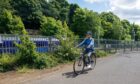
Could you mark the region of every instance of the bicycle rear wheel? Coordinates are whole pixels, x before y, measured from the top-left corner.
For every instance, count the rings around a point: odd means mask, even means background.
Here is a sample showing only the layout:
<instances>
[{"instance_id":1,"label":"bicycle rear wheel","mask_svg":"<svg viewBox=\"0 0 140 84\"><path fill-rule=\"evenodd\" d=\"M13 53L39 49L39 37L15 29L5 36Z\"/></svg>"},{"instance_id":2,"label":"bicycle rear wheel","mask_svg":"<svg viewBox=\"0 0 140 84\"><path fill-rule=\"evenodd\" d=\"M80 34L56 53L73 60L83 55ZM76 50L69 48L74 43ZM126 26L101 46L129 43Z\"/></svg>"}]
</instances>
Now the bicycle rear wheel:
<instances>
[{"instance_id":1,"label":"bicycle rear wheel","mask_svg":"<svg viewBox=\"0 0 140 84\"><path fill-rule=\"evenodd\" d=\"M79 58L74 61L73 68L74 72L76 75L81 74L84 70L85 65L82 57Z\"/></svg>"}]
</instances>

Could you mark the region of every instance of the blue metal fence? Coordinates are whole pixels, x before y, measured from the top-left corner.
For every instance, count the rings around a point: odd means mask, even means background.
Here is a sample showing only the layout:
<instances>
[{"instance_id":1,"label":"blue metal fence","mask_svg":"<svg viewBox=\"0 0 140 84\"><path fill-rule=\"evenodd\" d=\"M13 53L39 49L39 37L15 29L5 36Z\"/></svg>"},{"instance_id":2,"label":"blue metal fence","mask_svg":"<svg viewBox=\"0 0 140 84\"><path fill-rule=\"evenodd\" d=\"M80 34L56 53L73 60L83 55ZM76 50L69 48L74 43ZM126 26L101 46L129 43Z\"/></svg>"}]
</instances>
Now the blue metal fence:
<instances>
[{"instance_id":1,"label":"blue metal fence","mask_svg":"<svg viewBox=\"0 0 140 84\"><path fill-rule=\"evenodd\" d=\"M115 50L124 49L124 51L127 49L132 50L130 51L135 50L139 50L140 46L140 42L128 41L113 40L105 39L95 39L95 48L107 50L113 49ZM36 50L41 53L53 51L55 50L56 46L60 44L58 39L57 39L53 37L39 36L30 36L30 40L34 42L36 44L37 48ZM17 48L15 45L15 42L20 43L21 43L20 40L19 36L15 35L9 35L5 34L7 35L0 35L0 54L3 53L13 53L13 54L17 52L18 49ZM76 39L75 45L76 45L84 39Z\"/></svg>"},{"instance_id":2,"label":"blue metal fence","mask_svg":"<svg viewBox=\"0 0 140 84\"><path fill-rule=\"evenodd\" d=\"M0 53L16 53L17 51L17 47L15 45L15 41L17 43L21 43L20 40L19 36L15 35L0 35ZM52 37L50 38L51 37L39 36L30 36L30 40L34 42L36 44L37 48L36 51L37 49L37 51L42 53L47 52L51 50L50 45L50 44L54 43L52 44L58 45L59 43L58 39Z\"/></svg>"}]
</instances>

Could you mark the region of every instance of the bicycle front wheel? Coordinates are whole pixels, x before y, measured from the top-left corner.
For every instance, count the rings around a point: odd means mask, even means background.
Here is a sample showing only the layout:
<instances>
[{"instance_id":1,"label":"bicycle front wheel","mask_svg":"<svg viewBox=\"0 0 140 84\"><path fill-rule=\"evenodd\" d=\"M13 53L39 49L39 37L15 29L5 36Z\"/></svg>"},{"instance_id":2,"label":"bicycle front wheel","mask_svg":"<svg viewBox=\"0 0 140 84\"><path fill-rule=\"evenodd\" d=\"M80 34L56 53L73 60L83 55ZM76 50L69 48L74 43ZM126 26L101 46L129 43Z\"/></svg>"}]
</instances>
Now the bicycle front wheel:
<instances>
[{"instance_id":1,"label":"bicycle front wheel","mask_svg":"<svg viewBox=\"0 0 140 84\"><path fill-rule=\"evenodd\" d=\"M76 75L81 74L84 70L84 66L85 68L84 62L82 57L79 58L74 61L73 68L74 72Z\"/></svg>"},{"instance_id":2,"label":"bicycle front wheel","mask_svg":"<svg viewBox=\"0 0 140 84\"><path fill-rule=\"evenodd\" d=\"M96 62L96 55L97 54L93 53L90 58L91 69L93 70L95 68Z\"/></svg>"}]
</instances>

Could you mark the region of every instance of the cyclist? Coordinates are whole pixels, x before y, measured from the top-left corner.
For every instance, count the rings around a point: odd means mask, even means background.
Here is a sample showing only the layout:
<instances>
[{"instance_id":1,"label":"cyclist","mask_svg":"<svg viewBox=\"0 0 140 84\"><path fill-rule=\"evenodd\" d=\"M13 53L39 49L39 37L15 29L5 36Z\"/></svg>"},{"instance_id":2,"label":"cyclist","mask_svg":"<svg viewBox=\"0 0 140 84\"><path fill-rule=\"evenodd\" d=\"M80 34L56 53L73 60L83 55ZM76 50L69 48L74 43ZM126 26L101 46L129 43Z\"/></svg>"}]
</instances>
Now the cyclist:
<instances>
[{"instance_id":1,"label":"cyclist","mask_svg":"<svg viewBox=\"0 0 140 84\"><path fill-rule=\"evenodd\" d=\"M90 31L89 30L86 34L86 38L76 47L80 47L84 46L84 51L82 55L85 56L87 53L88 59L88 63L86 64L88 64L87 67L87 68L91 68L90 57L94 51L94 39L92 37L92 32Z\"/></svg>"}]
</instances>

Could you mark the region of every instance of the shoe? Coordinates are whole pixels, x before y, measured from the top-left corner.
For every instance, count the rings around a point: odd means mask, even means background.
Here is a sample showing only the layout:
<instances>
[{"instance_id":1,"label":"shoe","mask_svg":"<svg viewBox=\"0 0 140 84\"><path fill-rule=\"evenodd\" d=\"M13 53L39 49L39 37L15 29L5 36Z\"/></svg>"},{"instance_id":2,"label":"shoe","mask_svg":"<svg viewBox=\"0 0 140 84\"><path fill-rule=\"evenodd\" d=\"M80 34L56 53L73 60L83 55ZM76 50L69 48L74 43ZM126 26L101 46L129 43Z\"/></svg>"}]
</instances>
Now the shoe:
<instances>
[{"instance_id":1,"label":"shoe","mask_svg":"<svg viewBox=\"0 0 140 84\"><path fill-rule=\"evenodd\" d=\"M90 63L87 67L89 70L91 68L91 64Z\"/></svg>"}]
</instances>

